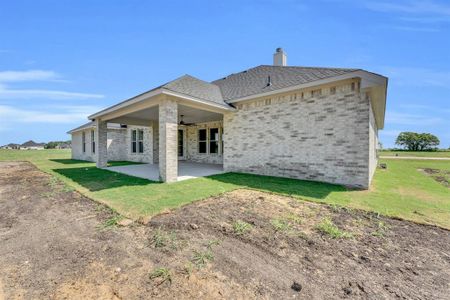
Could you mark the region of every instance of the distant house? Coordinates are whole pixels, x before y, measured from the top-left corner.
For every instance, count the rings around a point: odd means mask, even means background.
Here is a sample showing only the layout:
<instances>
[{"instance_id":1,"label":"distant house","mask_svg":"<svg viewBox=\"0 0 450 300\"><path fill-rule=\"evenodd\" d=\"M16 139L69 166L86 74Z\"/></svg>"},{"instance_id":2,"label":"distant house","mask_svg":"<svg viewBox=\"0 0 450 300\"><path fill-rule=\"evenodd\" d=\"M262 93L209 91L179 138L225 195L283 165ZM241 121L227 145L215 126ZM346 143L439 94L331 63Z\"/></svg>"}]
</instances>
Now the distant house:
<instances>
[{"instance_id":1,"label":"distant house","mask_svg":"<svg viewBox=\"0 0 450 300\"><path fill-rule=\"evenodd\" d=\"M20 149L20 145L18 144L11 143L0 147L2 149Z\"/></svg>"},{"instance_id":2,"label":"distant house","mask_svg":"<svg viewBox=\"0 0 450 300\"><path fill-rule=\"evenodd\" d=\"M71 144L69 143L60 143L54 148L57 149L71 149Z\"/></svg>"},{"instance_id":3,"label":"distant house","mask_svg":"<svg viewBox=\"0 0 450 300\"><path fill-rule=\"evenodd\" d=\"M46 144L44 143L37 143L31 140L20 145L20 149L23 150L43 150Z\"/></svg>"}]
</instances>

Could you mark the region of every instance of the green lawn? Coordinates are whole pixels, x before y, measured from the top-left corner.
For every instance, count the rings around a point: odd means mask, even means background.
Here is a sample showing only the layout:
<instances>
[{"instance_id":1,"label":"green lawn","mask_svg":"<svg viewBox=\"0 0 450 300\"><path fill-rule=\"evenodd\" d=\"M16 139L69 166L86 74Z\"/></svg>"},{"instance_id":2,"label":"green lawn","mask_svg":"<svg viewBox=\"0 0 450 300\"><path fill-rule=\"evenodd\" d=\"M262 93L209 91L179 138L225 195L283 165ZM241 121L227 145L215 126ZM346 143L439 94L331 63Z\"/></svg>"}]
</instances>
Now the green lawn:
<instances>
[{"instance_id":1,"label":"green lawn","mask_svg":"<svg viewBox=\"0 0 450 300\"><path fill-rule=\"evenodd\" d=\"M380 151L379 154L381 156L394 156L413 157L441 157L450 158L450 150L448 151L396 151L389 151L385 150L387 151Z\"/></svg>"},{"instance_id":2,"label":"green lawn","mask_svg":"<svg viewBox=\"0 0 450 300\"><path fill-rule=\"evenodd\" d=\"M70 160L70 151L62 150L26 151L0 150L0 160L9 161L15 160L30 161L42 170L54 175L83 194L97 201L103 202L124 215L134 219L148 217L169 209L225 192L244 187L292 196L300 199L335 204L378 212L379 213L424 223L435 224L450 229L450 189L437 182L419 170L421 168L430 168L450 171L450 161L398 160L385 160L388 166L387 170L377 170L370 192L349 190L341 186L322 183L244 174L230 173L166 184L154 182L104 170L96 169L94 164L89 162ZM113 164L124 164L124 161Z\"/></svg>"}]
</instances>

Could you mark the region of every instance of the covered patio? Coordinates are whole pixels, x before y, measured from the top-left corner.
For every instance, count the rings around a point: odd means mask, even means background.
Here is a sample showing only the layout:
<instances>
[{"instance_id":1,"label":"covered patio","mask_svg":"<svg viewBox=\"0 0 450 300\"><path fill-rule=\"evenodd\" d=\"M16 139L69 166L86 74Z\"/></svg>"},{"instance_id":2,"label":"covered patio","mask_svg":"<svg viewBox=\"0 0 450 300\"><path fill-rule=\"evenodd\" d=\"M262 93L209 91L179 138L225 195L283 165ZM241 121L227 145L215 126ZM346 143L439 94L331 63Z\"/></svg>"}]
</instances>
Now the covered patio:
<instances>
[{"instance_id":1,"label":"covered patio","mask_svg":"<svg viewBox=\"0 0 450 300\"><path fill-rule=\"evenodd\" d=\"M159 88L130 99L93 115L88 118L96 122L97 132L95 150L97 167L106 169L107 163L107 123L114 123L133 126L146 126L151 128L151 140L144 143L146 148L152 150L148 155L150 164L120 166L107 168L110 170L155 181L174 182L186 179L218 174L223 172L223 142L222 138L224 114L234 112L234 108L222 102L209 101L199 97L194 97L168 90L164 88ZM182 80L192 80L187 77ZM127 145L131 142L127 140Z\"/></svg>"},{"instance_id":2,"label":"covered patio","mask_svg":"<svg viewBox=\"0 0 450 300\"><path fill-rule=\"evenodd\" d=\"M197 163L193 162L179 161L178 164L178 172L177 181L179 181L201 177L213 175L223 173L223 165L215 164ZM134 164L132 165L109 167L105 169L128 175L146 179L153 181L159 181L159 164Z\"/></svg>"}]
</instances>

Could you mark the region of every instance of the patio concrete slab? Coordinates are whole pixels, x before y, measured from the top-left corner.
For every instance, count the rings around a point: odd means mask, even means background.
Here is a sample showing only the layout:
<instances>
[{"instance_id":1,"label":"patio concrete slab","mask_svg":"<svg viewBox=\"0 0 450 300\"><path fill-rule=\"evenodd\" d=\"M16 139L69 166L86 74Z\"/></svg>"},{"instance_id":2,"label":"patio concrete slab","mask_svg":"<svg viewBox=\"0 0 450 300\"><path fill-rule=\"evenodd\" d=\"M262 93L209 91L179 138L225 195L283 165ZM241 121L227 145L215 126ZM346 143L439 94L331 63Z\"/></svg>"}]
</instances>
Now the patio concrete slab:
<instances>
[{"instance_id":1,"label":"patio concrete slab","mask_svg":"<svg viewBox=\"0 0 450 300\"><path fill-rule=\"evenodd\" d=\"M223 165L188 162L178 161L178 176L177 181L213 175L223 173ZM159 168L158 164L139 164L135 165L130 165L111 167L105 168L108 170L129 175L154 181L159 181Z\"/></svg>"}]
</instances>

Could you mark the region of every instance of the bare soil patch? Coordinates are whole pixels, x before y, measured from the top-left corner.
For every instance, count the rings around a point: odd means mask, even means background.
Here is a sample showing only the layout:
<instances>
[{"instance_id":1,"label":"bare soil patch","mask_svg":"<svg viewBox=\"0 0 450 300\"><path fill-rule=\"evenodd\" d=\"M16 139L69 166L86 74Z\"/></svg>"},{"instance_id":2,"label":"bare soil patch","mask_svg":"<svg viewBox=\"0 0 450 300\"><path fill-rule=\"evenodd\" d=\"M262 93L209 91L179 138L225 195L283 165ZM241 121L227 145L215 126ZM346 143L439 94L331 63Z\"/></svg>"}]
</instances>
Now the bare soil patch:
<instances>
[{"instance_id":1,"label":"bare soil patch","mask_svg":"<svg viewBox=\"0 0 450 300\"><path fill-rule=\"evenodd\" d=\"M144 298L179 299L204 299L277 298L321 299L340 298L373 299L397 298L412 299L446 299L450 293L450 232L441 228L381 217L373 214L304 202L287 197L246 190L239 190L192 204L154 218L147 225L131 224L125 227L105 226L116 215L106 208L66 188L28 163L0 163L0 300L3 292L5 299L140 299Z\"/></svg>"},{"instance_id":2,"label":"bare soil patch","mask_svg":"<svg viewBox=\"0 0 450 300\"><path fill-rule=\"evenodd\" d=\"M450 188L450 171L440 170L438 169L426 168L424 169L419 169L422 171L426 174L431 177L438 182L446 187Z\"/></svg>"}]
</instances>

